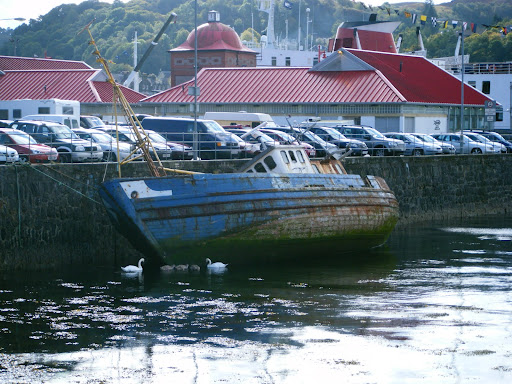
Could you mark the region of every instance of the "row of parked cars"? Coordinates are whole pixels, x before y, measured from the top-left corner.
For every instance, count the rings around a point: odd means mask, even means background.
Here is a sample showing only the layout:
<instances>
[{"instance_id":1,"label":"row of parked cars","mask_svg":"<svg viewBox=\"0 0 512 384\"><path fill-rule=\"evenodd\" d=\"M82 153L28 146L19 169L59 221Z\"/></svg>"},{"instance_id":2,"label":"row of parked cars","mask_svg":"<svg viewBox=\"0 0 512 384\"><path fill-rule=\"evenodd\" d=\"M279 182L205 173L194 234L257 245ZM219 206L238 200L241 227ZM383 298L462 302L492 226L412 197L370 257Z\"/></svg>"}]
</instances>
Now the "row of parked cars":
<instances>
[{"instance_id":1,"label":"row of parked cars","mask_svg":"<svg viewBox=\"0 0 512 384\"><path fill-rule=\"evenodd\" d=\"M310 157L323 157L329 154L342 153L355 156L366 156L407 155L414 156L464 153L471 154L512 152L512 144L495 132L469 131L432 135L413 133L388 132L383 134L371 127L352 125L328 127L313 125L298 127L284 126L261 126L253 128L232 125L223 127L211 120L196 120L184 118L143 116L137 117L152 143L149 147L152 158L162 160L193 159L194 134L198 143L198 156L204 159L253 157L268 147L289 144L301 144ZM0 162L29 161L33 163L53 161L70 162L103 161L116 161L120 158L142 159L141 151L136 146L137 139L130 127L117 127L105 124L98 118L85 119L81 127L71 128L65 125L50 121L18 119L8 123L6 128L0 128Z\"/></svg>"}]
</instances>

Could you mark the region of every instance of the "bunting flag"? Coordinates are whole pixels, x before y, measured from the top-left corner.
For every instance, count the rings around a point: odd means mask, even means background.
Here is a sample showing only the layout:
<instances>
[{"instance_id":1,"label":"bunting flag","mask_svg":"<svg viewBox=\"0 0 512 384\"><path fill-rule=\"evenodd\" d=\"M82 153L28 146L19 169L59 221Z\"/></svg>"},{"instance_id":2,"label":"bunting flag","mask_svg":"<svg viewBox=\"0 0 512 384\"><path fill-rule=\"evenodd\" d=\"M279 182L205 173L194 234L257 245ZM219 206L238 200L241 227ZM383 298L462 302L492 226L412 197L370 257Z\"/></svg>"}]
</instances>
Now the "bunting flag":
<instances>
[{"instance_id":1,"label":"bunting flag","mask_svg":"<svg viewBox=\"0 0 512 384\"><path fill-rule=\"evenodd\" d=\"M461 23L462 28L464 31L468 29L468 24L470 24L470 29L472 33L476 33L477 27L477 23L470 23L463 21L451 20L451 24L454 29ZM355 3L357 2L361 4L364 9L373 12L375 7L388 13L388 16L391 16L391 9L385 5L376 6L368 5L361 1L351 0ZM481 25L487 29L491 28L500 30L498 31L505 36L512 30L512 26L490 25L483 24ZM436 17L431 17L431 22L433 27L441 27L445 29L449 26L450 20L440 20ZM265 12L269 12L269 6L272 0L259 0L260 5L259 9ZM412 24L416 24L417 14L406 11L402 11L405 18L411 18ZM288 0L284 0L283 7L289 10L293 8L292 2ZM425 26L428 19L427 15L420 15L420 24ZM392 9L397 16L400 16L400 9ZM377 15L375 12L370 15L375 19Z\"/></svg>"},{"instance_id":2,"label":"bunting flag","mask_svg":"<svg viewBox=\"0 0 512 384\"><path fill-rule=\"evenodd\" d=\"M284 8L291 10L293 6L293 5L290 1L286 0L284 0L284 5L283 3Z\"/></svg>"}]
</instances>

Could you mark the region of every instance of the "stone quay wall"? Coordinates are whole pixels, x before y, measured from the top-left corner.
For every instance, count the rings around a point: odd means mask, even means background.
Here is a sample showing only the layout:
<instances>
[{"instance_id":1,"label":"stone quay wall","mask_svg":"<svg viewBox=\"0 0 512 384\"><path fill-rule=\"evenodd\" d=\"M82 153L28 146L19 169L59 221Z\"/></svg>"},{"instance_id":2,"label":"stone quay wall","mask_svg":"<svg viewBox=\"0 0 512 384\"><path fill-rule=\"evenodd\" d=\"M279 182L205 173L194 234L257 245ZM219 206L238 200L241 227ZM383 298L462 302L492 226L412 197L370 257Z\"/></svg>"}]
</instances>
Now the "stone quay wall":
<instances>
[{"instance_id":1,"label":"stone quay wall","mask_svg":"<svg viewBox=\"0 0 512 384\"><path fill-rule=\"evenodd\" d=\"M116 164L97 163L93 164L10 165L0 166L0 270L28 269L37 270L93 264L102 265L119 265L136 262L141 255L131 247L127 240L116 232L110 222L97 191L101 182L118 176ZM512 206L512 155L464 155L458 156L412 157L382 157L348 158L343 161L348 173L382 176L394 192L400 204L400 225L413 222L492 214L508 214ZM204 172L233 172L243 164L246 160L228 160L224 161L176 161L164 163L165 167ZM123 177L140 177L148 174L145 163L132 163L123 167Z\"/></svg>"}]
</instances>

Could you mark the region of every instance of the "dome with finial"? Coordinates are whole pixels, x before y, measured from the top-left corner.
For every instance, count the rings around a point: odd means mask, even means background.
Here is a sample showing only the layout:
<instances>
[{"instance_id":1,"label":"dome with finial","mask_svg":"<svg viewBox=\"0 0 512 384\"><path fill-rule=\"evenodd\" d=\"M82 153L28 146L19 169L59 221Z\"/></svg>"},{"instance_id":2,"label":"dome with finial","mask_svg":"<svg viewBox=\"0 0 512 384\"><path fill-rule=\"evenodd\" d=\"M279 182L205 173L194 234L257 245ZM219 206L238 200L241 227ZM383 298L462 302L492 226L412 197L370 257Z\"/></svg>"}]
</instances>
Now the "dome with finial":
<instances>
[{"instance_id":1,"label":"dome with finial","mask_svg":"<svg viewBox=\"0 0 512 384\"><path fill-rule=\"evenodd\" d=\"M243 45L237 33L230 27L221 23L218 11L210 11L208 15L208 22L197 27L197 37L198 35L197 46L197 50L224 50L248 52L254 52ZM172 52L194 50L195 40L195 31L193 30L188 36L185 42L178 47L170 51Z\"/></svg>"}]
</instances>

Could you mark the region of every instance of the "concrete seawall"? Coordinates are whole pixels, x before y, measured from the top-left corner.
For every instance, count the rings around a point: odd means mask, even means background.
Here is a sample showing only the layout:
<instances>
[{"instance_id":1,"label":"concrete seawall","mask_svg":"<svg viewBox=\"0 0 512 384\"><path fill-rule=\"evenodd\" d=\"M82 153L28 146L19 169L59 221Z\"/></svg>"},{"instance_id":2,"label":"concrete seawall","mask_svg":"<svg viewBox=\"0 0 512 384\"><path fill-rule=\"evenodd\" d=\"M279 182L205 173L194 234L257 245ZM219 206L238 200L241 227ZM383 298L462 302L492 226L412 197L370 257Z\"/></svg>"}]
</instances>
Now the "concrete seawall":
<instances>
[{"instance_id":1,"label":"concrete seawall","mask_svg":"<svg viewBox=\"0 0 512 384\"><path fill-rule=\"evenodd\" d=\"M112 227L96 190L103 180L117 177L116 164L87 164L18 165L0 166L0 269L42 269L73 265L77 267L84 264L117 265L136 261L140 255ZM512 155L467 155L463 156L360 158L348 158L343 162L348 173L382 176L394 192L400 204L401 219L398 225L404 225L413 221L475 216L484 214L509 213L512 206ZM232 172L242 164L243 160L169 162L165 166L204 172ZM147 175L146 164L134 164L123 167L123 177L135 177Z\"/></svg>"}]
</instances>

